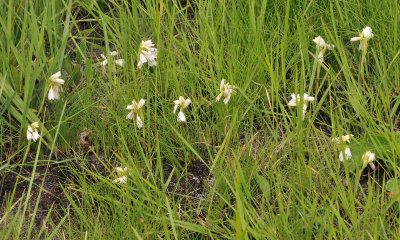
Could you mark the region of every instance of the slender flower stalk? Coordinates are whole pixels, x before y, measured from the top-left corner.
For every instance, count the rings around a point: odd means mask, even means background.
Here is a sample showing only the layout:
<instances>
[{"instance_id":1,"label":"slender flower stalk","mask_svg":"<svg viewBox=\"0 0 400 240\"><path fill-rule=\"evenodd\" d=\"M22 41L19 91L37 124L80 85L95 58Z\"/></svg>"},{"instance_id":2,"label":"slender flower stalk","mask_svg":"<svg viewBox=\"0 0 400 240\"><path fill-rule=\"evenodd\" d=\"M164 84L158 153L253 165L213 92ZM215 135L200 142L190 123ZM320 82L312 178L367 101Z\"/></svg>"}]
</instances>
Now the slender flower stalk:
<instances>
[{"instance_id":1,"label":"slender flower stalk","mask_svg":"<svg viewBox=\"0 0 400 240\"><path fill-rule=\"evenodd\" d=\"M303 101L301 101L301 99L300 94L297 94L297 96L295 93L291 94L292 99L289 101L288 106L293 107L295 107L302 102L303 102L303 110L302 119L304 120L308 102L311 102L315 100L315 98L311 96L310 95L309 97L307 93L304 93L303 97Z\"/></svg>"},{"instance_id":2,"label":"slender flower stalk","mask_svg":"<svg viewBox=\"0 0 400 240\"><path fill-rule=\"evenodd\" d=\"M138 102L137 102L134 100L133 100L131 105L128 105L126 109L129 110L131 110L127 116L126 115L126 119L134 119L136 113L136 124L139 129L143 127L143 119L144 119L142 110L141 109L147 100L142 99Z\"/></svg>"},{"instance_id":3,"label":"slender flower stalk","mask_svg":"<svg viewBox=\"0 0 400 240\"><path fill-rule=\"evenodd\" d=\"M218 96L217 95L216 100L218 103L222 96L224 96L224 101L223 99L224 104L227 104L229 101L231 97L231 95L237 93L235 92L236 86L234 85L230 85L227 81L225 84L225 79L222 79L221 81L220 88L220 92Z\"/></svg>"},{"instance_id":4,"label":"slender flower stalk","mask_svg":"<svg viewBox=\"0 0 400 240\"><path fill-rule=\"evenodd\" d=\"M192 99L188 98L185 100L183 96L180 96L178 100L173 101L174 105L175 104L173 112L175 115L175 113L179 106L180 110L178 114L177 121L178 122L186 122L186 118L183 112L184 109L188 107L191 102L191 100Z\"/></svg>"},{"instance_id":5,"label":"slender flower stalk","mask_svg":"<svg viewBox=\"0 0 400 240\"><path fill-rule=\"evenodd\" d=\"M146 41L142 41L140 45L139 52L139 60L137 65L140 69L144 63L148 62L148 64L151 68L151 66L156 66L157 50L152 42L152 40L148 40Z\"/></svg>"},{"instance_id":6,"label":"slender flower stalk","mask_svg":"<svg viewBox=\"0 0 400 240\"><path fill-rule=\"evenodd\" d=\"M33 123L29 125L28 124L27 131L27 137L28 141L29 141L33 140L34 142L38 139L39 139L40 136L38 132L39 124L38 122L35 122Z\"/></svg>"},{"instance_id":7,"label":"slender flower stalk","mask_svg":"<svg viewBox=\"0 0 400 240\"><path fill-rule=\"evenodd\" d=\"M353 42L356 41L360 41L359 48L360 51L362 51L362 56L361 61L360 72L361 76L360 81L361 82L364 77L363 78L364 70L363 72L364 66L364 65L366 62L366 57L368 45L368 41L375 36L374 35L372 32L372 29L368 26L364 28L358 37L354 37L349 40Z\"/></svg>"},{"instance_id":8,"label":"slender flower stalk","mask_svg":"<svg viewBox=\"0 0 400 240\"><path fill-rule=\"evenodd\" d=\"M50 76L50 77L48 80L48 88L49 90L48 95L48 99L51 100L59 99L60 95L59 93L61 90L61 92L63 91L62 86L64 84L64 80L59 78L62 76L60 71Z\"/></svg>"}]
</instances>

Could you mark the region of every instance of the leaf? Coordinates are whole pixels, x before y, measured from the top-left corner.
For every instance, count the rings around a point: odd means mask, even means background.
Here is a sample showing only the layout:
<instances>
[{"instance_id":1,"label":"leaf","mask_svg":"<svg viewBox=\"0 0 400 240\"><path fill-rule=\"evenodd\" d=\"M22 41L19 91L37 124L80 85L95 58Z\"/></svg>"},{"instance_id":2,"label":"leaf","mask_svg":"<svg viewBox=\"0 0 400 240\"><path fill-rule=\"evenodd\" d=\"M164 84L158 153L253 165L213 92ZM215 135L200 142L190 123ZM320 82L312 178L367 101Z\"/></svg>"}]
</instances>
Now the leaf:
<instances>
[{"instance_id":1,"label":"leaf","mask_svg":"<svg viewBox=\"0 0 400 240\"><path fill-rule=\"evenodd\" d=\"M271 193L270 185L266 178L260 175L258 175L254 178L256 178L256 181L263 193L265 198L269 198Z\"/></svg>"},{"instance_id":2,"label":"leaf","mask_svg":"<svg viewBox=\"0 0 400 240\"><path fill-rule=\"evenodd\" d=\"M392 178L386 183L385 190L389 193L389 197L393 197L400 196L400 179Z\"/></svg>"}]
</instances>

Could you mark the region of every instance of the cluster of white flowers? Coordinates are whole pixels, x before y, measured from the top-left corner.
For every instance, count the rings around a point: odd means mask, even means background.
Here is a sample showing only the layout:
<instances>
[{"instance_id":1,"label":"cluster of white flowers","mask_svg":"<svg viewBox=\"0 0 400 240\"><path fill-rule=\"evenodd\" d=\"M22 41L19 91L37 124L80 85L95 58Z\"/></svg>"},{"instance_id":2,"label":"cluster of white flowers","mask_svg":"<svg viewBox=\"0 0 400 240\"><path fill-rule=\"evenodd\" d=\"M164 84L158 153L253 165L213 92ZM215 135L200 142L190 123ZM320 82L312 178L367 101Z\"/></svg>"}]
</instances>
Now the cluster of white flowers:
<instances>
[{"instance_id":1,"label":"cluster of white flowers","mask_svg":"<svg viewBox=\"0 0 400 240\"><path fill-rule=\"evenodd\" d=\"M223 95L225 96L224 101L223 99L224 104L227 104L229 101L231 97L231 95L235 93L236 86L234 85L230 85L227 81L225 84L225 79L223 79L221 80L220 89L220 94L217 96L216 101L218 102Z\"/></svg>"},{"instance_id":2,"label":"cluster of white flowers","mask_svg":"<svg viewBox=\"0 0 400 240\"><path fill-rule=\"evenodd\" d=\"M61 73L60 71L50 76L49 81L49 86L48 99L51 100L59 99L60 95L59 92L61 91L62 93L62 85L63 85L65 81L62 79L60 79L61 75Z\"/></svg>"},{"instance_id":3,"label":"cluster of white flowers","mask_svg":"<svg viewBox=\"0 0 400 240\"><path fill-rule=\"evenodd\" d=\"M113 62L118 65L122 67L124 66L124 59L115 59L117 60L112 59L112 63ZM102 60L101 64L104 68L108 63L108 59L109 60L105 55L101 54L101 57L103 58L103 62ZM113 51L109 53L112 58L115 58L118 54L118 52L114 51Z\"/></svg>"},{"instance_id":4,"label":"cluster of white flowers","mask_svg":"<svg viewBox=\"0 0 400 240\"><path fill-rule=\"evenodd\" d=\"M353 42L356 41L360 41L359 48L360 51L365 50L367 49L368 45L368 41L375 36L374 35L372 32L372 29L368 26L364 28L358 37L354 37L349 40Z\"/></svg>"},{"instance_id":5,"label":"cluster of white flowers","mask_svg":"<svg viewBox=\"0 0 400 240\"><path fill-rule=\"evenodd\" d=\"M349 135L345 135L340 138L338 137L333 138L332 141L339 145L341 140L345 145L346 143L344 152L345 154L345 158L343 156L343 152L341 151L340 150L339 159L342 163L344 160L345 159L347 160L351 158L352 156L350 148L347 144L351 143L350 142L351 137L353 137L353 135L351 134Z\"/></svg>"},{"instance_id":6,"label":"cluster of white flowers","mask_svg":"<svg viewBox=\"0 0 400 240\"><path fill-rule=\"evenodd\" d=\"M136 114L136 124L139 129L143 127L143 114L141 110L146 101L147 100L142 99L138 102L137 102L134 100L133 100L131 105L128 105L126 109L129 110L131 110L127 116L126 115L126 119L133 119L135 114Z\"/></svg>"},{"instance_id":7,"label":"cluster of white flowers","mask_svg":"<svg viewBox=\"0 0 400 240\"><path fill-rule=\"evenodd\" d=\"M186 118L183 112L183 110L187 107L188 107L191 102L191 100L192 99L188 98L185 100L183 96L180 96L178 100L173 101L173 102L175 105L173 111L174 115L179 106L180 110L178 114L177 121L178 122L186 122Z\"/></svg>"},{"instance_id":8,"label":"cluster of white flowers","mask_svg":"<svg viewBox=\"0 0 400 240\"><path fill-rule=\"evenodd\" d=\"M317 50L318 54L318 60L321 62L323 62L324 58L324 55L327 49L330 50L332 50L334 47L334 45L327 44L321 36L319 36L314 39L313 40L313 41L316 45Z\"/></svg>"},{"instance_id":9,"label":"cluster of white flowers","mask_svg":"<svg viewBox=\"0 0 400 240\"><path fill-rule=\"evenodd\" d=\"M38 139L39 139L40 136L38 132L39 124L38 122L35 122L33 123L29 125L28 124L27 131L27 137L28 141L33 140L34 142Z\"/></svg>"},{"instance_id":10,"label":"cluster of white flowers","mask_svg":"<svg viewBox=\"0 0 400 240\"><path fill-rule=\"evenodd\" d=\"M152 42L152 40L148 40L146 41L142 41L140 45L139 52L139 60L137 65L140 69L144 63L148 62L148 64L151 68L151 66L156 66L157 50Z\"/></svg>"},{"instance_id":11,"label":"cluster of white flowers","mask_svg":"<svg viewBox=\"0 0 400 240\"><path fill-rule=\"evenodd\" d=\"M310 102L314 101L314 97L310 96L306 93L304 93L303 98L302 100L299 93L297 96L294 92L293 94L291 94L292 99L289 101L288 106L293 107L295 107L302 102L303 102L303 112L302 119L304 120L308 102Z\"/></svg>"},{"instance_id":12,"label":"cluster of white flowers","mask_svg":"<svg viewBox=\"0 0 400 240\"><path fill-rule=\"evenodd\" d=\"M121 168L123 167L116 167L115 169L118 176L118 178L114 179L113 182L116 183L126 184L127 180L127 175L126 177L127 171L127 167Z\"/></svg>"}]
</instances>

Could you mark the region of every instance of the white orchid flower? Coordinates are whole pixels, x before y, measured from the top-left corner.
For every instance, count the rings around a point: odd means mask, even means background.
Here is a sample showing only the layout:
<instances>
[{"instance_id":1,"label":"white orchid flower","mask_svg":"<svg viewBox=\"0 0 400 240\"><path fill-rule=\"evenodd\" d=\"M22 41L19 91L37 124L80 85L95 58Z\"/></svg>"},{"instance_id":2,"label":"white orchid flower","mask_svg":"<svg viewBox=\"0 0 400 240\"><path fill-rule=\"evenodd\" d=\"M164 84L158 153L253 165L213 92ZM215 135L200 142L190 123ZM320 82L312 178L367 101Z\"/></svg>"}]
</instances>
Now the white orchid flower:
<instances>
[{"instance_id":1,"label":"white orchid flower","mask_svg":"<svg viewBox=\"0 0 400 240\"><path fill-rule=\"evenodd\" d=\"M334 45L327 44L321 36L319 36L315 38L314 37L313 41L316 45L317 50L318 54L318 60L323 63L325 51L328 49L328 50L332 50L334 47Z\"/></svg>"},{"instance_id":2,"label":"white orchid flower","mask_svg":"<svg viewBox=\"0 0 400 240\"><path fill-rule=\"evenodd\" d=\"M218 96L217 95L216 100L218 103L220 99L224 94L224 101L223 99L224 104L227 104L229 101L231 97L231 95L235 93L236 86L234 85L230 85L227 81L225 84L225 79L222 79L221 81L220 88L220 92Z\"/></svg>"},{"instance_id":3,"label":"white orchid flower","mask_svg":"<svg viewBox=\"0 0 400 240\"><path fill-rule=\"evenodd\" d=\"M28 141L33 140L34 142L38 139L39 139L40 136L38 132L39 124L38 122L35 122L33 123L29 125L28 124L27 131L27 137Z\"/></svg>"},{"instance_id":4,"label":"white orchid flower","mask_svg":"<svg viewBox=\"0 0 400 240\"><path fill-rule=\"evenodd\" d=\"M115 169L117 173L118 177L119 178L117 178L112 181L116 183L126 184L127 180L126 173L127 175L127 167L121 168L123 167L116 167Z\"/></svg>"},{"instance_id":5,"label":"white orchid flower","mask_svg":"<svg viewBox=\"0 0 400 240\"><path fill-rule=\"evenodd\" d=\"M128 105L126 109L129 110L131 110L127 116L126 115L126 119L134 119L136 113L136 124L139 129L143 127L143 113L141 109L147 100L142 99L138 102L137 102L134 100L133 100L131 105Z\"/></svg>"},{"instance_id":6,"label":"white orchid flower","mask_svg":"<svg viewBox=\"0 0 400 240\"><path fill-rule=\"evenodd\" d=\"M363 169L369 164L373 171L374 169L375 171L375 166L373 162L375 161L375 154L369 151L368 151L362 156L363 164Z\"/></svg>"},{"instance_id":7,"label":"white orchid flower","mask_svg":"<svg viewBox=\"0 0 400 240\"><path fill-rule=\"evenodd\" d=\"M122 67L124 66L124 59L118 59L116 60L112 59L114 63ZM102 60L101 64L104 68L108 63L108 59L109 60L105 55L101 54L101 57L103 58L103 62ZM110 57L115 58L118 54L118 52L114 51L113 51L109 53L110 55Z\"/></svg>"},{"instance_id":8,"label":"white orchid flower","mask_svg":"<svg viewBox=\"0 0 400 240\"><path fill-rule=\"evenodd\" d=\"M351 38L350 41L352 42L356 41L360 41L359 48L360 51L365 49L366 50L368 46L368 41L375 36L374 35L372 32L372 29L368 26L364 28L360 34L360 36Z\"/></svg>"},{"instance_id":9,"label":"white orchid flower","mask_svg":"<svg viewBox=\"0 0 400 240\"><path fill-rule=\"evenodd\" d=\"M64 84L64 80L59 78L62 76L60 71L50 76L50 77L48 81L49 86L48 99L51 100L59 99L60 95L59 93L61 90L61 92L63 91L62 86Z\"/></svg>"},{"instance_id":10,"label":"white orchid flower","mask_svg":"<svg viewBox=\"0 0 400 240\"><path fill-rule=\"evenodd\" d=\"M148 64L151 68L151 66L156 66L157 50L152 42L152 40L148 40L146 41L142 41L140 45L139 52L139 60L137 65L140 69L144 63L148 62Z\"/></svg>"},{"instance_id":11,"label":"white orchid flower","mask_svg":"<svg viewBox=\"0 0 400 240\"><path fill-rule=\"evenodd\" d=\"M343 143L350 143L350 138L355 136L351 134L347 135L345 135L341 137ZM332 139L332 141L338 144L340 144L340 138L338 137L336 137Z\"/></svg>"},{"instance_id":12,"label":"white orchid flower","mask_svg":"<svg viewBox=\"0 0 400 240\"><path fill-rule=\"evenodd\" d=\"M346 147L344 152L345 154L345 159L347 160L351 158L352 156L351 151L349 147ZM343 154L342 150L339 155L339 159L342 163L344 161Z\"/></svg>"},{"instance_id":13,"label":"white orchid flower","mask_svg":"<svg viewBox=\"0 0 400 240\"><path fill-rule=\"evenodd\" d=\"M310 102L314 101L315 98L311 96L307 96L309 95L306 93L304 93L303 98L303 113L302 117L303 119L304 120L308 102ZM301 101L300 94L297 94L297 95L293 93L294 94L291 94L292 99L289 101L288 106L294 107L301 103Z\"/></svg>"},{"instance_id":14,"label":"white orchid flower","mask_svg":"<svg viewBox=\"0 0 400 240\"><path fill-rule=\"evenodd\" d=\"M192 102L190 98L184 99L183 95L182 97L181 95L178 100L173 101L174 105L175 104L173 112L175 115L175 113L179 106L180 108L180 110L178 114L177 121L178 122L186 122L186 118L183 112L184 109L189 106L190 103Z\"/></svg>"}]
</instances>

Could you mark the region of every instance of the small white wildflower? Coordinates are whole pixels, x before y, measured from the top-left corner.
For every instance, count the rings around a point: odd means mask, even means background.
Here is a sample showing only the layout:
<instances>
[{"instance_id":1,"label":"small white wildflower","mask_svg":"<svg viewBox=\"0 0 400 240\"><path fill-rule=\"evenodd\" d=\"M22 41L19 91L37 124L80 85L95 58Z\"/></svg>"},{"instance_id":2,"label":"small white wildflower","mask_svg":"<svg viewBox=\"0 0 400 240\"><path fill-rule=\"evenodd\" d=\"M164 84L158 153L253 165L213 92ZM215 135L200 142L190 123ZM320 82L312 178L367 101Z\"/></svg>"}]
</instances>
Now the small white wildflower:
<instances>
[{"instance_id":1,"label":"small white wildflower","mask_svg":"<svg viewBox=\"0 0 400 240\"><path fill-rule=\"evenodd\" d=\"M127 177L126 176L122 176L122 177L117 178L112 181L115 183L117 183L126 184L127 180Z\"/></svg>"},{"instance_id":2,"label":"small white wildflower","mask_svg":"<svg viewBox=\"0 0 400 240\"><path fill-rule=\"evenodd\" d=\"M108 60L106 56L102 54L101 55L102 59L103 57L103 62L102 60L101 64L104 68L108 63ZM122 67L124 66L124 59L116 59L118 60L113 60L114 63ZM119 52L114 51L110 52L110 57L114 58L115 57L119 54L117 53Z\"/></svg>"},{"instance_id":3,"label":"small white wildflower","mask_svg":"<svg viewBox=\"0 0 400 240\"><path fill-rule=\"evenodd\" d=\"M355 135L349 134L351 135L345 135L341 137L343 143L350 143L350 138L354 136ZM338 144L340 144L340 140L339 137L336 137L332 139L332 141Z\"/></svg>"},{"instance_id":4,"label":"small white wildflower","mask_svg":"<svg viewBox=\"0 0 400 240\"><path fill-rule=\"evenodd\" d=\"M344 153L345 151L345 156L346 160L350 159L352 156L351 151L349 147L346 147ZM344 161L343 154L342 150L339 155L339 159L342 163Z\"/></svg>"},{"instance_id":5,"label":"small white wildflower","mask_svg":"<svg viewBox=\"0 0 400 240\"><path fill-rule=\"evenodd\" d=\"M222 79L221 81L220 88L220 92L218 96L217 95L216 100L218 103L220 99L224 94L224 101L223 99L224 104L227 104L229 101L231 97L231 95L235 93L236 86L234 85L230 85L227 81L225 84L225 79Z\"/></svg>"},{"instance_id":6,"label":"small white wildflower","mask_svg":"<svg viewBox=\"0 0 400 240\"><path fill-rule=\"evenodd\" d=\"M48 84L49 84L49 86L48 99L51 100L59 99L60 95L59 93L61 90L61 92L63 91L62 86L64 84L64 80L59 78L62 76L60 71L50 76Z\"/></svg>"},{"instance_id":7,"label":"small white wildflower","mask_svg":"<svg viewBox=\"0 0 400 240\"><path fill-rule=\"evenodd\" d=\"M369 164L373 171L374 169L375 171L375 166L373 162L375 161L375 154L369 151L368 151L362 156L363 164L363 168L364 168Z\"/></svg>"},{"instance_id":8,"label":"small white wildflower","mask_svg":"<svg viewBox=\"0 0 400 240\"><path fill-rule=\"evenodd\" d=\"M186 101L183 96L180 96L178 100L173 101L174 105L175 104L173 112L175 115L175 113L179 106L180 108L180 110L178 114L177 121L178 122L186 122L186 118L183 112L183 110L187 107L188 107L191 102L191 99L187 98Z\"/></svg>"},{"instance_id":9,"label":"small white wildflower","mask_svg":"<svg viewBox=\"0 0 400 240\"><path fill-rule=\"evenodd\" d=\"M315 98L311 96L307 96L309 95L306 93L304 93L303 98L303 116L302 114L303 120L304 120L308 102L310 102L314 101ZM297 94L297 95L293 93L294 94L291 94L292 99L289 101L288 106L294 107L298 105L301 101L300 94Z\"/></svg>"},{"instance_id":10,"label":"small white wildflower","mask_svg":"<svg viewBox=\"0 0 400 240\"><path fill-rule=\"evenodd\" d=\"M359 48L360 51L365 49L366 50L368 46L368 41L375 36L374 35L372 32L372 29L368 26L364 28L360 34L360 36L351 38L350 41L354 42L355 41L360 41Z\"/></svg>"},{"instance_id":11,"label":"small white wildflower","mask_svg":"<svg viewBox=\"0 0 400 240\"><path fill-rule=\"evenodd\" d=\"M138 102L137 102L134 100L133 100L131 105L128 105L126 109L129 110L131 110L127 116L126 115L126 119L133 119L135 114L136 114L136 122L137 126L139 129L143 127L143 114L141 109L144 104L145 104L146 100L142 99Z\"/></svg>"},{"instance_id":12,"label":"small white wildflower","mask_svg":"<svg viewBox=\"0 0 400 240\"><path fill-rule=\"evenodd\" d=\"M38 132L39 124L38 122L35 122L33 123L29 125L28 124L27 131L27 137L28 141L33 140L34 142L38 139L39 139L40 136Z\"/></svg>"},{"instance_id":13,"label":"small white wildflower","mask_svg":"<svg viewBox=\"0 0 400 240\"><path fill-rule=\"evenodd\" d=\"M152 40L148 40L146 41L142 41L140 45L139 52L139 60L137 65L140 69L144 63L148 62L148 64L151 68L151 66L156 66L157 50L152 42Z\"/></svg>"},{"instance_id":14,"label":"small white wildflower","mask_svg":"<svg viewBox=\"0 0 400 240\"><path fill-rule=\"evenodd\" d=\"M321 36L319 36L315 38L314 37L313 42L316 43L316 46L318 54L318 60L322 62L324 59L324 55L326 50L332 50L334 47L334 45L326 44L324 40Z\"/></svg>"},{"instance_id":15,"label":"small white wildflower","mask_svg":"<svg viewBox=\"0 0 400 240\"><path fill-rule=\"evenodd\" d=\"M118 176L120 176L112 181L116 183L126 184L127 180L126 174L127 172L127 167L121 168L123 167L116 167L115 169L117 173Z\"/></svg>"}]
</instances>

